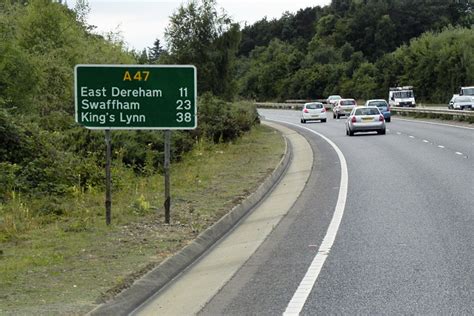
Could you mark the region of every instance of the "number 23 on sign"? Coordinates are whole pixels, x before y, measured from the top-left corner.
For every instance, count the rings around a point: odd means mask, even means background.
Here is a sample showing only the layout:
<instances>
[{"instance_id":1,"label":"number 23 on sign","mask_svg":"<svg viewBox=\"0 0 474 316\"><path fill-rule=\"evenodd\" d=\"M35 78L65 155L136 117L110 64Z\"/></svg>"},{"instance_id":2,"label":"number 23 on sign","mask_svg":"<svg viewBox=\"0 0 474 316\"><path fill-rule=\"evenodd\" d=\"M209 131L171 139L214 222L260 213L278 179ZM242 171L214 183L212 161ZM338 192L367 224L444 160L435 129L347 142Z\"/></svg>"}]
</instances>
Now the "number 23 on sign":
<instances>
[{"instance_id":1,"label":"number 23 on sign","mask_svg":"<svg viewBox=\"0 0 474 316\"><path fill-rule=\"evenodd\" d=\"M127 70L127 72L126 70L123 77L123 81L147 81L149 77L150 72L148 71L138 71L133 74Z\"/></svg>"}]
</instances>

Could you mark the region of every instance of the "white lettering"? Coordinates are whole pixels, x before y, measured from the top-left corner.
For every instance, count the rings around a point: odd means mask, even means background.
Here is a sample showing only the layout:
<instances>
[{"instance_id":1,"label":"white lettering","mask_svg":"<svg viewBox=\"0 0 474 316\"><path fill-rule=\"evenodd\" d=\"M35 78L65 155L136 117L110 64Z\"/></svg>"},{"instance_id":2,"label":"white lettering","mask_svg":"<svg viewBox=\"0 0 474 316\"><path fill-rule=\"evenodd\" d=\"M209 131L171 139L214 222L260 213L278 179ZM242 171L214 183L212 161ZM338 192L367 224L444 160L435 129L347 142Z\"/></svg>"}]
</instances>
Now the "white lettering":
<instances>
[{"instance_id":1,"label":"white lettering","mask_svg":"<svg viewBox=\"0 0 474 316\"><path fill-rule=\"evenodd\" d=\"M106 123L106 114L93 114L90 112L82 112L81 115L81 122L88 123L98 123L102 124L102 125Z\"/></svg>"},{"instance_id":2,"label":"white lettering","mask_svg":"<svg viewBox=\"0 0 474 316\"><path fill-rule=\"evenodd\" d=\"M121 89L118 87L112 87L111 90L112 97L140 97L157 98L161 98L163 95L162 90L156 89L144 89L140 87L137 89Z\"/></svg>"},{"instance_id":3,"label":"white lettering","mask_svg":"<svg viewBox=\"0 0 474 316\"><path fill-rule=\"evenodd\" d=\"M116 99L108 99L106 102L102 101L91 101L87 99L82 99L81 103L82 105L82 109L87 110L89 109L94 110L100 109L101 110L140 110L140 102L125 102L127 101L122 102Z\"/></svg>"},{"instance_id":4,"label":"white lettering","mask_svg":"<svg viewBox=\"0 0 474 316\"><path fill-rule=\"evenodd\" d=\"M146 122L146 118L145 115L131 114L133 115L128 114L120 113L120 122L124 122L125 124L129 125L132 123L142 123Z\"/></svg>"},{"instance_id":5,"label":"white lettering","mask_svg":"<svg viewBox=\"0 0 474 316\"><path fill-rule=\"evenodd\" d=\"M97 89L91 89L87 87L81 87L81 97L106 97L106 88L104 87Z\"/></svg>"}]
</instances>

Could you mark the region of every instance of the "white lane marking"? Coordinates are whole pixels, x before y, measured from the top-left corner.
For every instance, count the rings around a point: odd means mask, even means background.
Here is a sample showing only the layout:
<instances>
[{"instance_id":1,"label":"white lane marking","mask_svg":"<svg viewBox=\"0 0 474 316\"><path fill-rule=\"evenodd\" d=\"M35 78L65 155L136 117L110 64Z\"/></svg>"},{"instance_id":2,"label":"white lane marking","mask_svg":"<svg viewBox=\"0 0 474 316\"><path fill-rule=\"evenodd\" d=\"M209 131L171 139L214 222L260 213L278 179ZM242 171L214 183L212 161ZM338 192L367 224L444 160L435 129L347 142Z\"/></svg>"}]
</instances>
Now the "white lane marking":
<instances>
[{"instance_id":1,"label":"white lane marking","mask_svg":"<svg viewBox=\"0 0 474 316\"><path fill-rule=\"evenodd\" d=\"M408 137L414 139L415 137L411 135Z\"/></svg>"},{"instance_id":2,"label":"white lane marking","mask_svg":"<svg viewBox=\"0 0 474 316\"><path fill-rule=\"evenodd\" d=\"M306 273L289 303L283 315L286 316L295 315L299 315L303 308L305 303L311 292L327 257L328 257L336 237L344 212L346 202L348 187L348 173L346 160L342 152L337 146L337 145L325 136L311 129L299 125L284 121L280 121L294 126L305 129L317 135L322 138L331 145L338 155L341 167L341 175L340 188L334 214L324 238L315 256Z\"/></svg>"},{"instance_id":3,"label":"white lane marking","mask_svg":"<svg viewBox=\"0 0 474 316\"><path fill-rule=\"evenodd\" d=\"M442 145L439 145L436 147L444 149L446 147Z\"/></svg>"},{"instance_id":4,"label":"white lane marking","mask_svg":"<svg viewBox=\"0 0 474 316\"><path fill-rule=\"evenodd\" d=\"M427 124L443 126L447 126L456 128L465 129L474 130L474 128L465 126L461 126L449 124L441 123L431 122L420 120L414 120L397 118L396 120L398 121L402 121L418 123L423 123Z\"/></svg>"},{"instance_id":5,"label":"white lane marking","mask_svg":"<svg viewBox=\"0 0 474 316\"><path fill-rule=\"evenodd\" d=\"M458 155L463 155L463 153L459 152L454 152Z\"/></svg>"},{"instance_id":6,"label":"white lane marking","mask_svg":"<svg viewBox=\"0 0 474 316\"><path fill-rule=\"evenodd\" d=\"M427 140L423 140L424 143L429 143L429 141Z\"/></svg>"},{"instance_id":7,"label":"white lane marking","mask_svg":"<svg viewBox=\"0 0 474 316\"><path fill-rule=\"evenodd\" d=\"M401 132L396 132L397 135L401 135Z\"/></svg>"}]
</instances>

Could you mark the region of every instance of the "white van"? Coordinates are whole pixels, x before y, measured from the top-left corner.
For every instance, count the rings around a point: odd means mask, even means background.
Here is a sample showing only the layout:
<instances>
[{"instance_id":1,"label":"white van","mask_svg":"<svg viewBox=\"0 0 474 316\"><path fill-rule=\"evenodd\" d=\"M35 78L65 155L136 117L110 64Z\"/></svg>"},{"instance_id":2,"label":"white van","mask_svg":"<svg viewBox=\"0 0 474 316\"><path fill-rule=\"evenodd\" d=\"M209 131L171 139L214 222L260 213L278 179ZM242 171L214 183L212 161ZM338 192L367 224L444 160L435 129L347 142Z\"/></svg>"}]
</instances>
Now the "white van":
<instances>
[{"instance_id":1,"label":"white van","mask_svg":"<svg viewBox=\"0 0 474 316\"><path fill-rule=\"evenodd\" d=\"M389 89L389 105L395 107L415 107L416 105L415 97L413 91L413 87L411 86L404 86L402 87L393 87Z\"/></svg>"}]
</instances>

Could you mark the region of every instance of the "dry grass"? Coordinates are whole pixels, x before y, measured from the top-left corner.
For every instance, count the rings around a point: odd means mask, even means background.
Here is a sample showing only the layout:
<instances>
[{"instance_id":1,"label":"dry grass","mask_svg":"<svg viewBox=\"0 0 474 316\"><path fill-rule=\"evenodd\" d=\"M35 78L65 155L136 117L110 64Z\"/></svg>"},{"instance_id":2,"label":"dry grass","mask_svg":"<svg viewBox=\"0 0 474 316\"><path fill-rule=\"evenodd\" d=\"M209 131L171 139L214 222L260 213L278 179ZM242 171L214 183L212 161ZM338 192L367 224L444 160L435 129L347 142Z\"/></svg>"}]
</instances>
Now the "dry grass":
<instances>
[{"instance_id":1,"label":"dry grass","mask_svg":"<svg viewBox=\"0 0 474 316\"><path fill-rule=\"evenodd\" d=\"M51 202L47 197L40 201L27 201L21 197L16 197L7 205L0 205L0 314L70 315L83 314L93 308L95 304L115 294L131 282L191 241L199 233L217 220L257 187L276 166L284 150L284 144L280 135L267 127L260 126L233 144L218 144L200 143L182 162L172 166L171 181L172 207L171 211L172 221L170 225L164 224L163 203L163 178L157 175L147 178L137 177L120 166L115 166L113 173L120 174L121 190L113 192L112 225L107 228L104 217L104 192L72 192L70 199ZM43 205L66 211L61 215L32 216L30 209Z\"/></svg>"}]
</instances>

